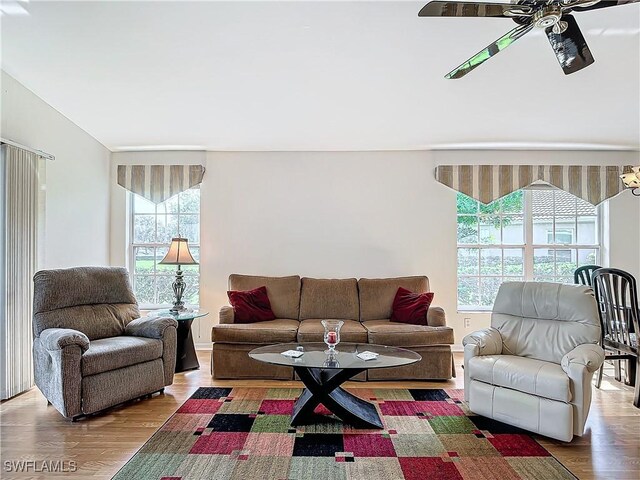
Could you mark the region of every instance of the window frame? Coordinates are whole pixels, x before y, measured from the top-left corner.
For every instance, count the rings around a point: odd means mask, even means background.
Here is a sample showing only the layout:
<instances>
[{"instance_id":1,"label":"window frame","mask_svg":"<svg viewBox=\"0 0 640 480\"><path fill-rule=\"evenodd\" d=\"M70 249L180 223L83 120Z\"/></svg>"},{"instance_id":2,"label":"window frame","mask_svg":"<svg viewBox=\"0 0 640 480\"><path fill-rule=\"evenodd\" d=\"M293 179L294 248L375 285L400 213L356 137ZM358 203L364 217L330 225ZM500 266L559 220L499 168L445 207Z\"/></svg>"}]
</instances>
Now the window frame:
<instances>
[{"instance_id":1,"label":"window frame","mask_svg":"<svg viewBox=\"0 0 640 480\"><path fill-rule=\"evenodd\" d=\"M159 242L145 243L135 242L135 219L136 215L150 215L154 216L154 237L157 241L158 229L158 224L157 219L158 215L176 215L178 226L180 226L180 216L198 216L198 227L200 230L201 212L201 197L199 208L197 213L182 213L179 207L177 213L158 213L158 204L154 204L155 209L155 213L135 213L135 193L128 192L129 196L128 201L128 228L129 238L127 250L128 254L129 274L132 287L135 294L135 286L136 276L150 277L154 277L154 299L158 301L158 287L156 277L166 277L175 280L175 271L166 274L154 272L150 274L136 274L136 258L135 253L137 248L150 248L154 249L163 248L169 249L170 243L163 243ZM166 308L170 308L172 303L157 303L139 303L139 308L145 310L154 310ZM186 282L191 278L198 278L198 285L200 281L200 270L198 265L198 273L194 274L187 270L183 270L183 276ZM200 252L201 239L199 234L199 241L196 243L189 242L189 250L196 249ZM199 304L191 304L185 303L186 307L195 309L199 308ZM199 189L199 185L186 190L195 189Z\"/></svg>"},{"instance_id":2,"label":"window frame","mask_svg":"<svg viewBox=\"0 0 640 480\"><path fill-rule=\"evenodd\" d=\"M466 243L462 244L457 241L456 252L456 308L458 313L486 313L492 311L493 306L469 305L470 306L460 305L458 301L458 290L461 278L477 278L480 286L482 278L521 278L527 281L533 281L537 277L547 276L534 274L534 256L536 249L546 249L554 252L554 264L557 263L555 259L556 251L561 250L576 251L578 255L580 250L596 250L596 256L595 263L600 265L602 261L604 233L603 213L602 204L595 207L596 217L596 244L533 244L534 233L533 198L533 190L558 190L553 187L541 185L522 188L523 195L523 244L500 243L485 244L480 242L480 230L478 230L478 243L470 244ZM502 260L501 266L502 274L488 275L481 273L481 249L490 249L501 250ZM522 249L523 255L523 275L505 275L504 262L504 251L509 249ZM459 249L473 249L478 250L478 274L460 275L459 268ZM575 214L573 237L577 240L577 231L580 215ZM504 240L504 227L502 221L503 213L501 208L500 215L501 223L500 241ZM552 238L555 239L556 232L555 214L552 218ZM456 210L456 232L458 224L458 217L466 215L470 216L474 214L459 214ZM480 211L474 215L479 219L481 215ZM548 277L559 277L555 274ZM567 227L561 227L561 231Z\"/></svg>"}]
</instances>

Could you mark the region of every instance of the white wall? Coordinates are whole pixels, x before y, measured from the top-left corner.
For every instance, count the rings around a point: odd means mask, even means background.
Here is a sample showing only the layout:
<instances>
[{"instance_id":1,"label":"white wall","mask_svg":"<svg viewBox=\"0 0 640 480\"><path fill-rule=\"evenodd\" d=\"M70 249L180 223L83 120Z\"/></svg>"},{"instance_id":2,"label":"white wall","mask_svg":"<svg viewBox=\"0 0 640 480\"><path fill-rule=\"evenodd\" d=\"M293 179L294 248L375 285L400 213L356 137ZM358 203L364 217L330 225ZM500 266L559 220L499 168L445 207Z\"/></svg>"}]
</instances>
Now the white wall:
<instances>
[{"instance_id":1,"label":"white wall","mask_svg":"<svg viewBox=\"0 0 640 480\"><path fill-rule=\"evenodd\" d=\"M456 309L456 193L435 181L433 172L436 164L475 163L638 164L638 155L631 153L573 152L505 152L457 151L443 152L400 152L245 152L210 152L206 154L206 171L201 189L201 307L212 313L194 324L195 341L203 346L210 343L210 326L217 321L218 308L226 302L227 277L231 273L274 275L296 274L321 277L377 277L426 274L436 295L434 303L445 307L458 344L466 333L488 325L488 314L457 314ZM610 215L614 226L609 240L612 265L621 266L640 278L640 225L628 222L628 218L640 218L640 200L626 193L611 201ZM126 244L126 193L118 186L112 188L113 210L112 263L124 265ZM162 163L181 159L189 163L200 163L204 152L113 153L112 174L117 163ZM470 328L464 328L464 317L471 317Z\"/></svg>"},{"instance_id":2,"label":"white wall","mask_svg":"<svg viewBox=\"0 0 640 480\"><path fill-rule=\"evenodd\" d=\"M107 265L109 261L108 237L110 200L109 195L109 165L110 151L96 140L2 70L1 81L1 123L0 132L2 137L55 155L56 160L46 162L46 186L45 235L43 249L44 261L41 268L52 268L85 265Z\"/></svg>"}]
</instances>

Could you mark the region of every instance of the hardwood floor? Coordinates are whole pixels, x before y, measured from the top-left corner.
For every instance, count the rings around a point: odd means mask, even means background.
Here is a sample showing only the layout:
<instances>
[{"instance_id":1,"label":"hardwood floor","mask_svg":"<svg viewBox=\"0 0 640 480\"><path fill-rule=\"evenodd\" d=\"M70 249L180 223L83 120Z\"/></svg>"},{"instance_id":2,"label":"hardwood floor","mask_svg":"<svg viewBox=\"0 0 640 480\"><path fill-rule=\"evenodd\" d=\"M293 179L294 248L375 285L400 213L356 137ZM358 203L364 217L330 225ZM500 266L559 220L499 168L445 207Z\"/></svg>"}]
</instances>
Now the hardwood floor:
<instances>
[{"instance_id":1,"label":"hardwood floor","mask_svg":"<svg viewBox=\"0 0 640 480\"><path fill-rule=\"evenodd\" d=\"M1 464L0 479L68 478L72 479L110 479L126 462L199 386L300 386L300 382L262 381L214 381L209 374L209 351L198 351L201 370L177 374L173 385L167 388L164 394L115 408L99 416L73 423L63 418L53 407L49 406L40 392L35 388L0 405ZM585 435L567 444L540 437L535 438L580 479L640 479L640 410L632 406L633 389L617 382L605 374L601 390L594 389L592 406ZM35 460L40 467L42 460L76 462L76 473L39 473L17 474L6 471L8 461ZM462 354L456 354L457 378L448 382L349 382L346 387L405 388L462 388Z\"/></svg>"}]
</instances>

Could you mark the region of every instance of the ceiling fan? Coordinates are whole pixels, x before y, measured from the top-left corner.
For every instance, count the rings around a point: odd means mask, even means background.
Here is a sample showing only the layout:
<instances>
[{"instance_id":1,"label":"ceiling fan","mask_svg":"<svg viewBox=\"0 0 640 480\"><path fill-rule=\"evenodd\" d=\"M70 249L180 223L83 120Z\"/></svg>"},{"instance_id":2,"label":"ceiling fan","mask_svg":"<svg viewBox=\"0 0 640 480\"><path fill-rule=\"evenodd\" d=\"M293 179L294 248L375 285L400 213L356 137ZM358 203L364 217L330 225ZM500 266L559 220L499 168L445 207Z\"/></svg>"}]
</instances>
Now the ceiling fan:
<instances>
[{"instance_id":1,"label":"ceiling fan","mask_svg":"<svg viewBox=\"0 0 640 480\"><path fill-rule=\"evenodd\" d=\"M565 74L570 74L580 70L594 63L594 59L578 26L571 12L578 12L598 9L639 2L640 0L620 0L616 1L600 0L547 0L543 1L525 0L511 0L511 3L460 2L450 1L431 1L420 10L419 17L500 17L513 19L517 26L447 74L446 79L459 79L513 43L536 27L544 29L556 56Z\"/></svg>"}]
</instances>

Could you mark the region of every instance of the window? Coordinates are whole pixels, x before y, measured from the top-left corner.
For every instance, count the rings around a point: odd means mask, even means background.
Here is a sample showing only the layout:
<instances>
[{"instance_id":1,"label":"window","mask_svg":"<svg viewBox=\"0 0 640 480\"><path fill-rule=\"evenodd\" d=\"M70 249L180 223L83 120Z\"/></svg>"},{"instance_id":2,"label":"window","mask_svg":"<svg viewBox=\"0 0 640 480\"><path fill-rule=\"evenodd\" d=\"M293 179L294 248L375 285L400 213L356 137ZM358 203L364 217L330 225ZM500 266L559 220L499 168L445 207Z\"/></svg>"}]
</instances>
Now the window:
<instances>
[{"instance_id":1,"label":"window","mask_svg":"<svg viewBox=\"0 0 640 480\"><path fill-rule=\"evenodd\" d=\"M131 270L133 274L133 288L140 305L147 308L171 305L173 301L172 284L175 278L176 266L158 264L167 252L172 238L179 235L189 240L189 248L194 258L199 262L200 224L200 188L196 187L187 190L160 204L156 205L140 196L131 193L131 243L130 248ZM199 265L186 265L182 267L187 287L183 298L187 305L199 305Z\"/></svg>"},{"instance_id":2,"label":"window","mask_svg":"<svg viewBox=\"0 0 640 480\"><path fill-rule=\"evenodd\" d=\"M574 270L581 265L599 263L600 248L599 233L599 219L596 207L566 192L556 189L543 188L517 191L486 206L461 193L457 195L458 254L458 310L489 310L492 306L500 284L506 281L530 280L572 283Z\"/></svg>"}]
</instances>

